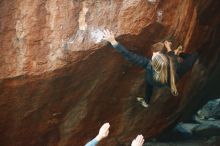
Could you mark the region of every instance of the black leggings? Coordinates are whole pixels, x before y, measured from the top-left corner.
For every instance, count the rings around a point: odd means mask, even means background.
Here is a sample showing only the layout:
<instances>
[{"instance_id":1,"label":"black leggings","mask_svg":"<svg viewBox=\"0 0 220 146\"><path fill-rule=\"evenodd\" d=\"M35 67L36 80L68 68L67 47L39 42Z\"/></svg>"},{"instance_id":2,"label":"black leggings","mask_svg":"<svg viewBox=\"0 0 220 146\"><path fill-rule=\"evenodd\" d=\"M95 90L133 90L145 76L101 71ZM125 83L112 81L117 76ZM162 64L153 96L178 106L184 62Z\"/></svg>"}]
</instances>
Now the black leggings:
<instances>
[{"instance_id":1,"label":"black leggings","mask_svg":"<svg viewBox=\"0 0 220 146\"><path fill-rule=\"evenodd\" d=\"M192 68L198 57L198 53L186 54L188 53L182 53L178 56L181 57L183 60L183 62L180 62L176 71L179 78L180 78L187 72Z\"/></svg>"}]
</instances>

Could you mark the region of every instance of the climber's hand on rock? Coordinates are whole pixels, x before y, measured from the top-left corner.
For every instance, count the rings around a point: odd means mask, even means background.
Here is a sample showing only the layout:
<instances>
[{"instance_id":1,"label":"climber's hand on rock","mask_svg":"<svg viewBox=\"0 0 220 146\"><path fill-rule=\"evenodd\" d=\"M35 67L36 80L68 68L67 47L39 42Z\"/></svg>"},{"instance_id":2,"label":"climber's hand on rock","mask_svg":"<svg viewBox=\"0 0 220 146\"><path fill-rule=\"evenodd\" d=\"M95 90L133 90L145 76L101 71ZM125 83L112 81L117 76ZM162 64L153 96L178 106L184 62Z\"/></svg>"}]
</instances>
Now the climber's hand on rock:
<instances>
[{"instance_id":1,"label":"climber's hand on rock","mask_svg":"<svg viewBox=\"0 0 220 146\"><path fill-rule=\"evenodd\" d=\"M99 131L99 133L96 137L95 139L98 141L100 141L104 138L108 136L109 132L110 124L108 123L104 123L106 124L103 124Z\"/></svg>"},{"instance_id":2,"label":"climber's hand on rock","mask_svg":"<svg viewBox=\"0 0 220 146\"><path fill-rule=\"evenodd\" d=\"M132 142L131 146L142 146L144 142L144 139L142 135L138 135Z\"/></svg>"},{"instance_id":3,"label":"climber's hand on rock","mask_svg":"<svg viewBox=\"0 0 220 146\"><path fill-rule=\"evenodd\" d=\"M103 33L104 33L104 35L103 39L111 43L112 45L117 44L117 40L116 42L115 37L112 31L110 31L107 29L105 29Z\"/></svg>"},{"instance_id":4,"label":"climber's hand on rock","mask_svg":"<svg viewBox=\"0 0 220 146\"><path fill-rule=\"evenodd\" d=\"M170 42L166 40L165 42L164 40L164 44L168 52L172 50L171 49L172 42Z\"/></svg>"}]
</instances>

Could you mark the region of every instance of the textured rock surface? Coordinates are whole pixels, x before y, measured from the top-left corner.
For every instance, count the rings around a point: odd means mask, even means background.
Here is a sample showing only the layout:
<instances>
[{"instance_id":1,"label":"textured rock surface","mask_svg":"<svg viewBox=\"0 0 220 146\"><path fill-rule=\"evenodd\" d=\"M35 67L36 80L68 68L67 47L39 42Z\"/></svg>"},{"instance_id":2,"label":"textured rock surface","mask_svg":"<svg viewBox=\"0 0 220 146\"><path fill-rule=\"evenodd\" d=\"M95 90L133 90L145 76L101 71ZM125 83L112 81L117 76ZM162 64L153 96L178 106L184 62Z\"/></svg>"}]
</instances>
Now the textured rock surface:
<instances>
[{"instance_id":1,"label":"textured rock surface","mask_svg":"<svg viewBox=\"0 0 220 146\"><path fill-rule=\"evenodd\" d=\"M219 27L220 15L219 8L220 4L219 0L199 0L195 1L187 0L119 0L104 1L98 0L83 1L75 0L0 0L0 49L1 53L0 64L0 145L49 145L53 146L82 145L96 134L102 123L109 121L111 125L111 135L101 144L110 145L130 144L131 139L142 132L146 139L159 133L176 122L190 115L211 97L219 96L220 67L219 58L220 53L219 43L220 31ZM174 41L174 47L181 43L189 51L200 50L200 62L194 66L193 71L186 74L178 85L180 93L179 97L172 97L166 89L154 95L151 107L147 111L137 104L135 97L144 93L144 71L128 63L106 43L100 42L101 36L100 30L104 28L112 29L116 34L118 40L135 52L151 56L150 47L153 43L168 38Z\"/></svg>"},{"instance_id":2,"label":"textured rock surface","mask_svg":"<svg viewBox=\"0 0 220 146\"><path fill-rule=\"evenodd\" d=\"M202 119L207 119L211 118L218 119L220 118L220 99L214 99L216 100L212 100L210 101L201 108L197 113L198 116Z\"/></svg>"}]
</instances>

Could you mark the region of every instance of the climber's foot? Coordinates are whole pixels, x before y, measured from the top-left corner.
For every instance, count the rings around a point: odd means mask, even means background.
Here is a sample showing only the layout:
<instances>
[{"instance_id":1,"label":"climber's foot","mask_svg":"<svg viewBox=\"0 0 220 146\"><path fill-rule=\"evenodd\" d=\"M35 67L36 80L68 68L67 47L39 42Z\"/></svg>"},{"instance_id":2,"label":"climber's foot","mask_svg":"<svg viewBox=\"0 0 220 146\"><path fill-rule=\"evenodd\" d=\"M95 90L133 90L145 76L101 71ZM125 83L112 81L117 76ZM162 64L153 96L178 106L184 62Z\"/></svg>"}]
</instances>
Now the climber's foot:
<instances>
[{"instance_id":1,"label":"climber's foot","mask_svg":"<svg viewBox=\"0 0 220 146\"><path fill-rule=\"evenodd\" d=\"M140 97L137 97L137 101L145 108L147 108L149 105L145 102L144 98Z\"/></svg>"}]
</instances>

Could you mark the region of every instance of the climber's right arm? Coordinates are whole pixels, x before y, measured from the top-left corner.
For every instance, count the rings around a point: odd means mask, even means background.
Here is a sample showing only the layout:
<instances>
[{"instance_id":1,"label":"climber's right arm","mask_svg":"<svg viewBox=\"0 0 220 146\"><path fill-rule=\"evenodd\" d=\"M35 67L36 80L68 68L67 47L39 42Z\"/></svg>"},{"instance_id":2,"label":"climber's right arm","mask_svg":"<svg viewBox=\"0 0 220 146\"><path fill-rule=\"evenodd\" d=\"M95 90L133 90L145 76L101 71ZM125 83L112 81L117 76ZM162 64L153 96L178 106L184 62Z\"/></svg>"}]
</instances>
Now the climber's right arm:
<instances>
[{"instance_id":1,"label":"climber's right arm","mask_svg":"<svg viewBox=\"0 0 220 146\"><path fill-rule=\"evenodd\" d=\"M105 30L104 33L104 39L111 43L112 46L127 60L131 62L140 66L145 67L148 65L149 61L149 59L145 57L138 55L132 52L131 52L122 45L116 41L114 36L113 33L108 30Z\"/></svg>"}]
</instances>

